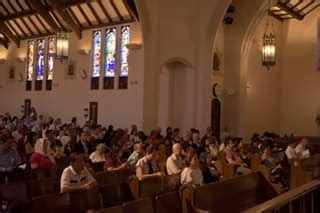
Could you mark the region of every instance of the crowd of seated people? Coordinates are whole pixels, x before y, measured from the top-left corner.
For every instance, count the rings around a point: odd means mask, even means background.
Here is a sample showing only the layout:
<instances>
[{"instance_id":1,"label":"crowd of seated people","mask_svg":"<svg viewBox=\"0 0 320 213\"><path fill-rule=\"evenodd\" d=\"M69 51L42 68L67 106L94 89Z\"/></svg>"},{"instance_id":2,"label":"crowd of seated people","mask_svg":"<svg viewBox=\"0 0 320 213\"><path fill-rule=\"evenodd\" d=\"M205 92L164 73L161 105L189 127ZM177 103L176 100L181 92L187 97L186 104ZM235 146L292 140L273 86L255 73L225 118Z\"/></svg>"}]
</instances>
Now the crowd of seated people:
<instances>
[{"instance_id":1,"label":"crowd of seated people","mask_svg":"<svg viewBox=\"0 0 320 213\"><path fill-rule=\"evenodd\" d=\"M261 163L270 168L275 180L288 187L289 180L288 159L311 157L307 148L308 142L305 138L298 145L289 144L286 150L280 147L275 140L278 136L274 134L254 135L249 143L244 143L241 138L225 137L220 140L214 136L212 128L208 128L201 138L200 131L194 128L182 133L179 129L167 127L164 137L160 128L153 130L148 137L143 131L139 131L136 125L132 125L131 129L116 129L111 125L107 128L87 121L83 126L79 125L75 117L68 123L62 123L61 119L38 115L34 108L29 116L22 118L13 117L8 113L0 116L0 172L11 172L19 168L20 164L26 163L32 169L49 169L55 166L56 161L66 156L70 158L70 165L64 169L61 175L61 192L68 192L74 190L87 189L97 184L92 175L88 160L92 163L102 163L104 171L115 171L125 169L130 169L140 181L152 177L158 177L177 174L181 175L181 184L190 184L195 186L218 181L223 178L222 164L228 164L234 166L236 175L250 174L250 159L255 154L259 154L261 158Z\"/></svg>"}]
</instances>

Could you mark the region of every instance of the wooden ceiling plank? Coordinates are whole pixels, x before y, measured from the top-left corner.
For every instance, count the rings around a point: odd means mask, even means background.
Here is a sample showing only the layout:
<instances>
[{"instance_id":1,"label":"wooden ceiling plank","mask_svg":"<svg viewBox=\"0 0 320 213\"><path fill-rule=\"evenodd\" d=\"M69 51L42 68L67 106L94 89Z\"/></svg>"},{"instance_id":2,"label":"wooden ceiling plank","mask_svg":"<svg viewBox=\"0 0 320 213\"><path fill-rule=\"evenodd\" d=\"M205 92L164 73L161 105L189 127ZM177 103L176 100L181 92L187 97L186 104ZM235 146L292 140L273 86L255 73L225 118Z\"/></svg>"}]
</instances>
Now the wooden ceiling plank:
<instances>
[{"instance_id":1,"label":"wooden ceiling plank","mask_svg":"<svg viewBox=\"0 0 320 213\"><path fill-rule=\"evenodd\" d=\"M107 17L108 21L108 22L112 22L112 18L111 17L107 11L106 9L101 2L101 0L97 0L99 1L97 2L99 5L105 16Z\"/></svg>"},{"instance_id":2,"label":"wooden ceiling plank","mask_svg":"<svg viewBox=\"0 0 320 213\"><path fill-rule=\"evenodd\" d=\"M43 29L46 31L45 33L51 32L50 31L46 26L41 19L37 13L35 16L38 21Z\"/></svg>"},{"instance_id":3,"label":"wooden ceiling plank","mask_svg":"<svg viewBox=\"0 0 320 213\"><path fill-rule=\"evenodd\" d=\"M39 13L39 14L47 23L50 27L52 29L56 32L57 32L61 29L59 27L53 19L48 12L46 8L41 2L42 1L36 0L29 0L29 3L32 8Z\"/></svg>"},{"instance_id":4,"label":"wooden ceiling plank","mask_svg":"<svg viewBox=\"0 0 320 213\"><path fill-rule=\"evenodd\" d=\"M40 29L34 22L29 15L27 18L33 27L37 32L37 34L40 34L38 35L42 34L41 30Z\"/></svg>"},{"instance_id":5,"label":"wooden ceiling plank","mask_svg":"<svg viewBox=\"0 0 320 213\"><path fill-rule=\"evenodd\" d=\"M302 20L303 18L303 16L298 13L294 11L292 10L294 9L288 8L288 6L284 3L279 2L278 1L277 6L286 12L290 15L299 20Z\"/></svg>"},{"instance_id":6,"label":"wooden ceiling plank","mask_svg":"<svg viewBox=\"0 0 320 213\"><path fill-rule=\"evenodd\" d=\"M58 17L53 10L51 13L54 18L54 19L58 25L60 29L63 29L61 30L66 31L66 28L65 27L61 22Z\"/></svg>"},{"instance_id":7,"label":"wooden ceiling plank","mask_svg":"<svg viewBox=\"0 0 320 213\"><path fill-rule=\"evenodd\" d=\"M20 41L10 30L4 22L3 20L0 20L0 30L3 34L5 36L8 38L17 45L18 48L20 45Z\"/></svg>"},{"instance_id":8,"label":"wooden ceiling plank","mask_svg":"<svg viewBox=\"0 0 320 213\"><path fill-rule=\"evenodd\" d=\"M80 21L75 14L71 8L68 8L68 11L77 23L80 27L81 29L82 27L82 25Z\"/></svg>"},{"instance_id":9,"label":"wooden ceiling plank","mask_svg":"<svg viewBox=\"0 0 320 213\"><path fill-rule=\"evenodd\" d=\"M10 30L15 34L18 39L20 39L19 33L17 31L14 27L15 26L11 26L13 25L9 22L7 22L7 26L8 25Z\"/></svg>"},{"instance_id":10,"label":"wooden ceiling plank","mask_svg":"<svg viewBox=\"0 0 320 213\"><path fill-rule=\"evenodd\" d=\"M122 0L122 2L128 11L130 15L131 16L137 21L139 21L139 16L137 10L135 6L134 1L130 0Z\"/></svg>"},{"instance_id":11,"label":"wooden ceiling plank","mask_svg":"<svg viewBox=\"0 0 320 213\"><path fill-rule=\"evenodd\" d=\"M70 15L67 11L65 5L59 0L48 0L48 3L56 9L59 14L64 20L67 24L75 33L80 40L81 37L81 31L80 27L76 24Z\"/></svg>"},{"instance_id":12,"label":"wooden ceiling plank","mask_svg":"<svg viewBox=\"0 0 320 213\"><path fill-rule=\"evenodd\" d=\"M98 25L89 26L83 27L83 30L96 29L104 27L110 27L118 25L127 24L129 24L135 22L135 20L133 19L131 20L115 21L116 22L105 23Z\"/></svg>"},{"instance_id":13,"label":"wooden ceiling plank","mask_svg":"<svg viewBox=\"0 0 320 213\"><path fill-rule=\"evenodd\" d=\"M0 6L4 9L7 14L10 14L10 12L6 6L4 5L2 1L0 1Z\"/></svg>"},{"instance_id":14,"label":"wooden ceiling plank","mask_svg":"<svg viewBox=\"0 0 320 213\"><path fill-rule=\"evenodd\" d=\"M20 31L23 35L23 37L27 37L28 35L26 33L22 28L19 23L15 20L13 20L13 21L17 27L18 27Z\"/></svg>"},{"instance_id":15,"label":"wooden ceiling plank","mask_svg":"<svg viewBox=\"0 0 320 213\"><path fill-rule=\"evenodd\" d=\"M12 0L9 0L7 1L9 6L14 12L14 13L18 13L17 9L16 9L12 3Z\"/></svg>"},{"instance_id":16,"label":"wooden ceiling plank","mask_svg":"<svg viewBox=\"0 0 320 213\"><path fill-rule=\"evenodd\" d=\"M82 15L85 19L89 26L90 26L94 25L92 23L86 14L81 6L82 5L77 5L77 7Z\"/></svg>"},{"instance_id":17,"label":"wooden ceiling plank","mask_svg":"<svg viewBox=\"0 0 320 213\"><path fill-rule=\"evenodd\" d=\"M116 5L115 6L114 0L110 0L110 3L112 7L116 13L120 20L120 21L124 20L124 19L120 12L119 11L119 10Z\"/></svg>"},{"instance_id":18,"label":"wooden ceiling plank","mask_svg":"<svg viewBox=\"0 0 320 213\"><path fill-rule=\"evenodd\" d=\"M19 20L21 20L23 24L30 33L33 37L34 35L34 33L30 27L26 22L23 17Z\"/></svg>"},{"instance_id":19,"label":"wooden ceiling plank","mask_svg":"<svg viewBox=\"0 0 320 213\"><path fill-rule=\"evenodd\" d=\"M100 25L102 22L102 21L98 15L96 11L93 7L90 1L87 5L90 10L93 14L95 18L98 22Z\"/></svg>"}]
</instances>

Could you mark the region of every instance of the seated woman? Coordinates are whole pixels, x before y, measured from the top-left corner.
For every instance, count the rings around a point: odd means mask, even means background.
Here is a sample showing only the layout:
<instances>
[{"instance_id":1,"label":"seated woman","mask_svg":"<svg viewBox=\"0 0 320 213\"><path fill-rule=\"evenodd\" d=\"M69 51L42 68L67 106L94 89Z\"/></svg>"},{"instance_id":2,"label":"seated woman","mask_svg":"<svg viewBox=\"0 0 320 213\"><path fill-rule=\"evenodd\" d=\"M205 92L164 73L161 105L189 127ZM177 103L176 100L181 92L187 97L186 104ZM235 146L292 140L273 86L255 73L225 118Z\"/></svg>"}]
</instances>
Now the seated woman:
<instances>
[{"instance_id":1,"label":"seated woman","mask_svg":"<svg viewBox=\"0 0 320 213\"><path fill-rule=\"evenodd\" d=\"M105 154L105 158L106 160L104 166L104 171L116 171L129 168L128 165L128 163L126 162L123 163L120 159L119 156L114 155L114 154L109 151Z\"/></svg>"},{"instance_id":2,"label":"seated woman","mask_svg":"<svg viewBox=\"0 0 320 213\"><path fill-rule=\"evenodd\" d=\"M225 149L225 154L227 163L228 163L237 167L236 169L236 173L242 175L248 174L252 172L251 171L248 167L237 154L234 150L234 144L231 140L227 145Z\"/></svg>"},{"instance_id":3,"label":"seated woman","mask_svg":"<svg viewBox=\"0 0 320 213\"><path fill-rule=\"evenodd\" d=\"M138 161L136 165L136 176L137 176L139 180L143 180L147 178L164 176L162 172L160 172L159 164L158 166L156 159L157 155L157 151L153 146L149 145L146 149L146 153L144 157L139 160Z\"/></svg>"},{"instance_id":4,"label":"seated woman","mask_svg":"<svg viewBox=\"0 0 320 213\"><path fill-rule=\"evenodd\" d=\"M84 155L80 154L73 153L70 157L70 166L64 169L64 170L61 176L60 184L60 189L61 193L74 191L81 190L87 190L92 188L96 186L97 184L96 180L93 177L89 172L85 165L86 165Z\"/></svg>"},{"instance_id":5,"label":"seated woman","mask_svg":"<svg viewBox=\"0 0 320 213\"><path fill-rule=\"evenodd\" d=\"M295 152L298 158L302 159L309 158L311 155L309 149L307 147L309 142L307 138L303 138L298 144L295 148Z\"/></svg>"},{"instance_id":6,"label":"seated woman","mask_svg":"<svg viewBox=\"0 0 320 213\"><path fill-rule=\"evenodd\" d=\"M106 145L102 144L99 144L96 146L96 150L92 153L91 154L89 157L89 158L93 164L94 163L105 162L106 160L106 152L107 148Z\"/></svg>"},{"instance_id":7,"label":"seated woman","mask_svg":"<svg viewBox=\"0 0 320 213\"><path fill-rule=\"evenodd\" d=\"M42 138L38 139L37 140L34 147L34 151L31 157L31 168L34 169L48 169L52 167L55 163L54 157L49 153L49 145L48 141Z\"/></svg>"},{"instance_id":8,"label":"seated woman","mask_svg":"<svg viewBox=\"0 0 320 213\"><path fill-rule=\"evenodd\" d=\"M184 168L181 174L181 184L190 184L193 186L198 186L203 184L203 179L202 172L200 168L200 164L198 158L196 154L189 154L186 160L186 166L188 166Z\"/></svg>"}]
</instances>

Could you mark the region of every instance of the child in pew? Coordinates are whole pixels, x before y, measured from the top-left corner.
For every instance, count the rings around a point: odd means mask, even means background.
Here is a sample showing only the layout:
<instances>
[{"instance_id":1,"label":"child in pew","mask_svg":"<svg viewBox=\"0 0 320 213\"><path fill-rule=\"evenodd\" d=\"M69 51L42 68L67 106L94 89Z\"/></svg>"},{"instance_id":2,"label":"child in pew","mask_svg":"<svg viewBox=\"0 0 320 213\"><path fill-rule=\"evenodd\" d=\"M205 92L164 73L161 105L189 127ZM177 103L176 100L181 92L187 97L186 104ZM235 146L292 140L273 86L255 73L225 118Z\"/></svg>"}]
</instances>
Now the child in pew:
<instances>
[{"instance_id":1,"label":"child in pew","mask_svg":"<svg viewBox=\"0 0 320 213\"><path fill-rule=\"evenodd\" d=\"M70 166L64 169L64 170L61 176L60 184L60 189L61 193L74 191L81 190L88 190L96 186L97 184L96 180L93 177L85 166L86 165L84 157L82 154L73 153L70 157Z\"/></svg>"},{"instance_id":2,"label":"child in pew","mask_svg":"<svg viewBox=\"0 0 320 213\"><path fill-rule=\"evenodd\" d=\"M187 157L186 162L186 166L188 166L184 168L181 174L181 184L190 184L193 186L198 186L203 185L203 177L202 172L200 168L200 165L198 157L195 153L190 152L190 153Z\"/></svg>"}]
</instances>

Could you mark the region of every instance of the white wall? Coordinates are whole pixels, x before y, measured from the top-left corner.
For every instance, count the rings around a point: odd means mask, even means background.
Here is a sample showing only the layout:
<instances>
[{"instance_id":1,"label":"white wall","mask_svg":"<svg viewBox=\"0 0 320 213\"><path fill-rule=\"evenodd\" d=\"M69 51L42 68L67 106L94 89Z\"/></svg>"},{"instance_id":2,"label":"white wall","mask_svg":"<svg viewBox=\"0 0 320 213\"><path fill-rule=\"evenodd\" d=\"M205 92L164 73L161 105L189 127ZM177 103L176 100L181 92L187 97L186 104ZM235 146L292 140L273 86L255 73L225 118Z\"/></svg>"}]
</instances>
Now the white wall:
<instances>
[{"instance_id":1,"label":"white wall","mask_svg":"<svg viewBox=\"0 0 320 213\"><path fill-rule=\"evenodd\" d=\"M144 78L143 77L144 68L143 64L144 58L143 49L135 50L131 50L129 58L129 82L127 90L121 90L117 89L117 79L115 85L116 89L110 90L90 90L90 62L91 55L81 55L77 52L81 49L91 49L92 30L83 32L82 40L78 40L75 35L71 34L70 47L70 52L71 60L75 61L75 69L76 73L74 77L67 76L67 62L61 63L57 60L55 61L53 87L52 91L25 91L25 77L21 83L17 80L9 80L8 75L9 68L12 64L16 66L16 74L21 73L25 76L25 63L17 61L17 56L26 57L26 41L21 42L21 46L18 50L14 44L10 44L9 50L6 50L1 47L0 53L1 57L6 57L6 62L0 65L0 101L0 112L9 112L20 115L21 106L24 102L24 99L31 99L32 106L35 106L40 114L49 114L55 117L59 117L68 122L73 116L77 116L81 123L85 120L83 108L89 108L89 101L98 101L98 122L104 125L113 124L118 127L128 127L132 124L136 124L142 128L142 105L143 99L142 92ZM131 24L131 30L132 34L131 41L134 43L142 43L142 38L139 24ZM80 73L84 68L88 74L88 79L82 79ZM131 84L132 81L137 81L137 84Z\"/></svg>"},{"instance_id":2,"label":"white wall","mask_svg":"<svg viewBox=\"0 0 320 213\"><path fill-rule=\"evenodd\" d=\"M317 24L320 12L320 8L318 8L309 15L302 21L293 20L286 23L283 32L284 43L283 43L282 66L282 90L281 113L281 133L293 133L297 135L314 135L319 136L320 131L315 122L316 113L320 113L320 98L319 94L320 88L320 72L317 72L317 53L317 30Z\"/></svg>"}]
</instances>

